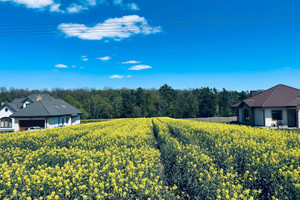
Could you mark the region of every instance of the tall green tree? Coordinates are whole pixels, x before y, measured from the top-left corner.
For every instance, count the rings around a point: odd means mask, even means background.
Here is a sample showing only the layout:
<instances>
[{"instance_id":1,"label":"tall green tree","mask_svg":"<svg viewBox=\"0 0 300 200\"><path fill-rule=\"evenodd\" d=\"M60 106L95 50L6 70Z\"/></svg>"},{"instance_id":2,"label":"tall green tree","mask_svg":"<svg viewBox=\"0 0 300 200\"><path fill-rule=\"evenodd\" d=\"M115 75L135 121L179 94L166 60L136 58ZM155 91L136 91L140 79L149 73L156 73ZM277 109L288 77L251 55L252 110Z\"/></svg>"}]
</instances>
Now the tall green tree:
<instances>
[{"instance_id":1,"label":"tall green tree","mask_svg":"<svg viewBox=\"0 0 300 200\"><path fill-rule=\"evenodd\" d=\"M175 106L176 92L173 88L166 84L165 84L159 89L160 95L160 113L158 113L162 116L166 116L173 117L175 114Z\"/></svg>"},{"instance_id":2,"label":"tall green tree","mask_svg":"<svg viewBox=\"0 0 300 200\"><path fill-rule=\"evenodd\" d=\"M133 96L129 90L123 90L121 94L122 100L122 110L121 117L127 118L128 117L132 117L133 115L133 111L134 105Z\"/></svg>"},{"instance_id":3,"label":"tall green tree","mask_svg":"<svg viewBox=\"0 0 300 200\"><path fill-rule=\"evenodd\" d=\"M206 88L197 89L192 92L197 96L198 104L198 110L197 117L212 117L216 115L217 107L217 100L216 95L213 89L209 89L208 87L204 87Z\"/></svg>"}]
</instances>

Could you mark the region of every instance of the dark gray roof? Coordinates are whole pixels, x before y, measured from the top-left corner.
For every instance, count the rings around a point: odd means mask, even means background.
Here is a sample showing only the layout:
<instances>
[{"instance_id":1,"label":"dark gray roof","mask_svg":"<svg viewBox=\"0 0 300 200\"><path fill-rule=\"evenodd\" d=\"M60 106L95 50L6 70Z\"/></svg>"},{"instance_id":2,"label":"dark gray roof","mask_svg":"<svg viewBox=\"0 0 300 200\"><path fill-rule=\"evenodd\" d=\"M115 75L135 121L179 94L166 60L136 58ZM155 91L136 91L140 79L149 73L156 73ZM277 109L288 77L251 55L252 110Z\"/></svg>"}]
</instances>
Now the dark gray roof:
<instances>
[{"instance_id":1,"label":"dark gray roof","mask_svg":"<svg viewBox=\"0 0 300 200\"><path fill-rule=\"evenodd\" d=\"M50 115L68 115L77 116L78 114L82 114L82 112L76 108L69 104L63 100L59 99L55 99L54 101L43 101L41 102L42 104Z\"/></svg>"},{"instance_id":2,"label":"dark gray roof","mask_svg":"<svg viewBox=\"0 0 300 200\"><path fill-rule=\"evenodd\" d=\"M32 102L37 102L37 97L41 97L42 101L51 101L55 100L54 98L47 94L33 94L29 95L26 99L25 97L22 101L22 103L26 102L26 100L30 100Z\"/></svg>"},{"instance_id":3,"label":"dark gray roof","mask_svg":"<svg viewBox=\"0 0 300 200\"><path fill-rule=\"evenodd\" d=\"M5 103L15 111L18 111L19 109L17 105L13 103Z\"/></svg>"},{"instance_id":4,"label":"dark gray roof","mask_svg":"<svg viewBox=\"0 0 300 200\"><path fill-rule=\"evenodd\" d=\"M15 98L12 102L11 104L14 104L17 109L16 112L17 110L18 112L19 108L20 110L23 105L22 100L23 102L24 98Z\"/></svg>"},{"instance_id":5,"label":"dark gray roof","mask_svg":"<svg viewBox=\"0 0 300 200\"><path fill-rule=\"evenodd\" d=\"M295 107L300 106L300 90L295 88L290 87L282 84L279 84L254 96L244 100L230 107L236 108L244 104L245 104L250 107Z\"/></svg>"},{"instance_id":6,"label":"dark gray roof","mask_svg":"<svg viewBox=\"0 0 300 200\"><path fill-rule=\"evenodd\" d=\"M12 117L44 117L49 116L49 114L45 108L43 106L41 102L36 102L38 103L33 103L25 108L22 109L15 113L10 116Z\"/></svg>"},{"instance_id":7,"label":"dark gray roof","mask_svg":"<svg viewBox=\"0 0 300 200\"><path fill-rule=\"evenodd\" d=\"M16 98L11 102L14 103L20 103L25 99L23 98Z\"/></svg>"},{"instance_id":8,"label":"dark gray roof","mask_svg":"<svg viewBox=\"0 0 300 200\"><path fill-rule=\"evenodd\" d=\"M64 115L77 116L83 113L82 112L73 106L69 104L63 100L54 98L49 95L39 94L35 94L37 95L31 95L28 97L21 100L21 102L25 102L29 100L34 103L32 103L24 108L19 108L15 113L10 116L12 117L40 117L61 116L66 116ZM20 99L18 99L12 102L15 102L15 106L16 108L18 103L19 105ZM42 98L42 100L38 101L35 99L39 96L43 97Z\"/></svg>"}]
</instances>

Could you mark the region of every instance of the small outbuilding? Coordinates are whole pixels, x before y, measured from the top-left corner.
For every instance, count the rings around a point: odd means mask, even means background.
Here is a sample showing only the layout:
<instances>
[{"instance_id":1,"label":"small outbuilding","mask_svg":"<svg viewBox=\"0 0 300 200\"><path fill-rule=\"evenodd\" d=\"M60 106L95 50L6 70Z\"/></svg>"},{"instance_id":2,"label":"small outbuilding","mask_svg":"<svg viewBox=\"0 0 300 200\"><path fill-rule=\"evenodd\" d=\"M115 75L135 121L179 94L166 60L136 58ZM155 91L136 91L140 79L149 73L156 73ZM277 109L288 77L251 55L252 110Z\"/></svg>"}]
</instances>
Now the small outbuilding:
<instances>
[{"instance_id":1,"label":"small outbuilding","mask_svg":"<svg viewBox=\"0 0 300 200\"><path fill-rule=\"evenodd\" d=\"M80 116L82 112L73 106L69 104L63 100L54 98L47 94L33 94L25 98L18 98L14 99L11 103L3 103L0 107L0 131L22 131L29 127L36 126L43 128L54 128L62 126L68 126L78 124L80 124Z\"/></svg>"},{"instance_id":2,"label":"small outbuilding","mask_svg":"<svg viewBox=\"0 0 300 200\"><path fill-rule=\"evenodd\" d=\"M280 84L257 94L253 95L249 98L235 104L231 108L237 108L238 117L238 121L243 124L250 125L270 127L277 127L281 128L296 127L300 128L300 90L292 87Z\"/></svg>"}]
</instances>

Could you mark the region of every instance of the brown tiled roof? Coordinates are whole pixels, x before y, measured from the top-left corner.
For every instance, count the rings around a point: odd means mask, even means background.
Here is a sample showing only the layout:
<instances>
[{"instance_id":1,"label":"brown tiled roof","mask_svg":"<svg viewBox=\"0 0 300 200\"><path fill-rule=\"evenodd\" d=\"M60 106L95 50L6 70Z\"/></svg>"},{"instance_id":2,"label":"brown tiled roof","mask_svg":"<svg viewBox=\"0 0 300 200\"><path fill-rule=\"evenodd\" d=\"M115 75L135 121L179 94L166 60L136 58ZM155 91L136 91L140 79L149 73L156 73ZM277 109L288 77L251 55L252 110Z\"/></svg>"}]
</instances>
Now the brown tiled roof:
<instances>
[{"instance_id":1,"label":"brown tiled roof","mask_svg":"<svg viewBox=\"0 0 300 200\"><path fill-rule=\"evenodd\" d=\"M290 87L282 84L279 84L254 96L240 102L230 107L235 108L236 108L243 104L244 102L247 106L252 107L295 107L300 105L300 90L295 88Z\"/></svg>"}]
</instances>

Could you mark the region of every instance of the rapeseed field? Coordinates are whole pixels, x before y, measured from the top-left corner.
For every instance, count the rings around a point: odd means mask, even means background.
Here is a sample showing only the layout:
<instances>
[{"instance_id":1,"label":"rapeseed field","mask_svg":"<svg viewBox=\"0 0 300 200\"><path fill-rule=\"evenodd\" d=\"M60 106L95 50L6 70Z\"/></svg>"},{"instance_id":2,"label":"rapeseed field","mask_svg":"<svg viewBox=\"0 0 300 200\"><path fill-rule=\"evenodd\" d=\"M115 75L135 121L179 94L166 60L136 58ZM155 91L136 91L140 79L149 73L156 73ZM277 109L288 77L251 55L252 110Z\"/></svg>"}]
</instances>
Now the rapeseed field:
<instances>
[{"instance_id":1,"label":"rapeseed field","mask_svg":"<svg viewBox=\"0 0 300 200\"><path fill-rule=\"evenodd\" d=\"M131 199L300 199L300 135L296 133L280 131L267 130L243 126L214 123L208 123L167 118L139 118L135 119L119 119L61 128L30 132L19 132L8 134L0 134L0 199Z\"/></svg>"}]
</instances>

